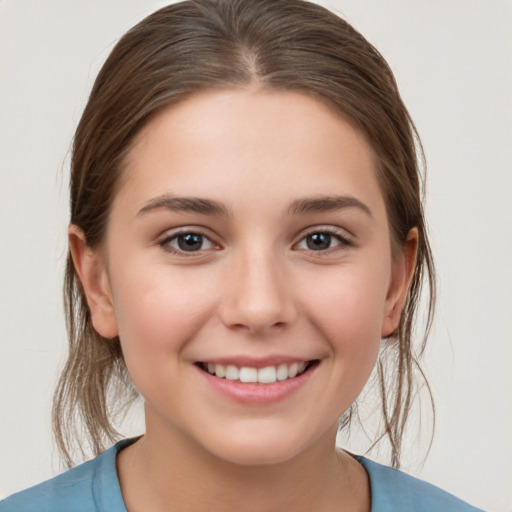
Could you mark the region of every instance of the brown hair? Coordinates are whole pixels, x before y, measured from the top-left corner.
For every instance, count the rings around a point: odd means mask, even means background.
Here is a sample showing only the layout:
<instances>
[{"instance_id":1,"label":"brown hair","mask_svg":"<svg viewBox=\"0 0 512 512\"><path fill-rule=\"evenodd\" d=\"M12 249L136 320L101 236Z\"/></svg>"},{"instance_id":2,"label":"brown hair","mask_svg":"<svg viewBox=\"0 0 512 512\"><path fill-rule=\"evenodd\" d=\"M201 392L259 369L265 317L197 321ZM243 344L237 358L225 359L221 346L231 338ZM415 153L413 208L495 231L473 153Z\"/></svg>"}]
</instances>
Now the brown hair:
<instances>
[{"instance_id":1,"label":"brown hair","mask_svg":"<svg viewBox=\"0 0 512 512\"><path fill-rule=\"evenodd\" d=\"M385 199L394 246L403 244L410 229L416 227L419 233L419 245L415 271L398 329L384 343L390 368L380 359L377 368L382 399L383 429L376 437L390 440L392 465L398 466L402 436L412 403L417 355L423 352L426 333L417 348L413 348L412 335L421 288L426 281L430 291L425 327L427 334L432 320L435 293L434 268L423 216L421 175L418 163L417 146L421 149L415 128L401 99L391 70L379 52L345 21L320 6L300 0L191 0L171 5L155 12L127 32L116 45L98 75L74 138L71 168L71 222L82 230L88 246L94 248L100 246L125 157L135 136L157 111L203 89L241 87L254 82L267 89L302 91L328 103L346 116L366 135L377 157L379 179ZM118 338L105 340L93 329L86 299L71 259L68 255L64 289L69 339L69 355L55 393L53 415L55 436L60 450L69 466L74 441L82 448L78 428L82 429L94 453L98 453L118 436L111 420L119 405L130 404L136 394L126 370ZM342 426L346 426L353 418L352 409L343 416Z\"/></svg>"}]
</instances>

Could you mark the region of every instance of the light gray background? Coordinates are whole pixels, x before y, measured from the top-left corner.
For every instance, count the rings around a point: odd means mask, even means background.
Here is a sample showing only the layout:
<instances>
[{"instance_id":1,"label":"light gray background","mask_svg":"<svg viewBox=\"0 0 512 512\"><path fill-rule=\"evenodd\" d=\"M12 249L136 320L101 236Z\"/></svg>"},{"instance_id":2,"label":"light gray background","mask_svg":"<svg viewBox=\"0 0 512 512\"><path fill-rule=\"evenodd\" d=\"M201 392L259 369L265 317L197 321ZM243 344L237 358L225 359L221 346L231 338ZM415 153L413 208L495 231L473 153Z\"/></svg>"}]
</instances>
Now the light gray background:
<instances>
[{"instance_id":1,"label":"light gray background","mask_svg":"<svg viewBox=\"0 0 512 512\"><path fill-rule=\"evenodd\" d=\"M423 138L429 165L428 215L440 279L438 315L426 360L427 371L433 385L438 411L437 436L426 464L422 467L413 448L404 467L481 507L500 512L512 511L512 259L512 2L508 0L435 0L422 2L409 0L333 0L321 2L343 14L384 54L395 73L404 98ZM0 497L52 476L60 468L50 435L50 403L57 372L65 353L65 336L61 302L61 279L66 247L68 154L70 140L95 75L116 39L142 17L167 2L151 0L89 0L85 3L59 0L0 0L0 493Z\"/></svg>"}]
</instances>

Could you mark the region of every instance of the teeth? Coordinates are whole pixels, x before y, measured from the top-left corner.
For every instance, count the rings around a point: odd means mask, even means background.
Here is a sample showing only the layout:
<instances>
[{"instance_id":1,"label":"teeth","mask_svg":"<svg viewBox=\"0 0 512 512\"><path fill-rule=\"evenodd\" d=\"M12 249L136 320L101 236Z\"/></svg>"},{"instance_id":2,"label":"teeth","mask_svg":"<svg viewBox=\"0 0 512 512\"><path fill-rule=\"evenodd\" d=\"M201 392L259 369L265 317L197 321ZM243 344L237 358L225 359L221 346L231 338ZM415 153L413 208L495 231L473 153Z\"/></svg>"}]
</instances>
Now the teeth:
<instances>
[{"instance_id":1,"label":"teeth","mask_svg":"<svg viewBox=\"0 0 512 512\"><path fill-rule=\"evenodd\" d=\"M237 367L233 365L227 365L225 369L225 378L228 380L239 380L239 371Z\"/></svg>"},{"instance_id":2,"label":"teeth","mask_svg":"<svg viewBox=\"0 0 512 512\"><path fill-rule=\"evenodd\" d=\"M290 367L288 371L289 377L292 378L296 376L298 372L298 363L293 363Z\"/></svg>"},{"instance_id":3,"label":"teeth","mask_svg":"<svg viewBox=\"0 0 512 512\"><path fill-rule=\"evenodd\" d=\"M276 368L272 366L270 366L258 370L258 382L263 383L272 383L276 382Z\"/></svg>"},{"instance_id":4,"label":"teeth","mask_svg":"<svg viewBox=\"0 0 512 512\"><path fill-rule=\"evenodd\" d=\"M213 374L214 374L218 377L223 378L226 376L226 369L223 365L217 364L215 367L214 372L209 372ZM210 371L209 367L208 370Z\"/></svg>"},{"instance_id":5,"label":"teeth","mask_svg":"<svg viewBox=\"0 0 512 512\"><path fill-rule=\"evenodd\" d=\"M277 380L281 381L284 380L288 378L288 367L286 364L282 364L277 367L277 371L276 374Z\"/></svg>"},{"instance_id":6,"label":"teeth","mask_svg":"<svg viewBox=\"0 0 512 512\"><path fill-rule=\"evenodd\" d=\"M240 370L239 375L239 380L242 382L248 383L250 382L254 383L258 381L258 373L257 369L253 368L246 367L242 367Z\"/></svg>"},{"instance_id":7,"label":"teeth","mask_svg":"<svg viewBox=\"0 0 512 512\"><path fill-rule=\"evenodd\" d=\"M209 363L203 364L203 368L207 370L211 375L233 381L239 381L243 383L254 383L269 384L295 377L303 373L307 366L306 362L296 362L289 364L281 364L277 366L269 366L259 369L251 367L243 367L239 368L234 365L226 365Z\"/></svg>"}]
</instances>

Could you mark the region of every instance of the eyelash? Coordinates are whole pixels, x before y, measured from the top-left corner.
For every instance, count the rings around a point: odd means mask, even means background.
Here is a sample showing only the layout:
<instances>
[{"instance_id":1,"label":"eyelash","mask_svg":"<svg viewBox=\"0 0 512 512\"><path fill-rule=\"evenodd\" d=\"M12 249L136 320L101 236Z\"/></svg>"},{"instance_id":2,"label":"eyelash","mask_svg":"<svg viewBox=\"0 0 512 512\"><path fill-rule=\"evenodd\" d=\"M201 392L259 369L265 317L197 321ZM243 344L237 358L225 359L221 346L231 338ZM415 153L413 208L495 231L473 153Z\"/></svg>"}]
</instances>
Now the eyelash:
<instances>
[{"instance_id":1,"label":"eyelash","mask_svg":"<svg viewBox=\"0 0 512 512\"><path fill-rule=\"evenodd\" d=\"M165 237L157 243L167 252L185 257L192 257L197 255L206 250L219 247L216 243L212 241L210 237L200 230L196 229L182 230ZM320 256L330 254L333 252L342 251L353 245L351 240L345 235L340 234L337 229L327 228L316 228L303 235L299 241L293 247L299 250L314 253ZM174 247L170 244L174 241L179 242L179 237L190 235L201 237L201 245L209 241L210 247L189 251ZM330 237L329 242L331 242L333 237L338 243L335 246L317 250L309 248L298 248L301 243L307 243L307 239L314 235L327 235Z\"/></svg>"}]
</instances>

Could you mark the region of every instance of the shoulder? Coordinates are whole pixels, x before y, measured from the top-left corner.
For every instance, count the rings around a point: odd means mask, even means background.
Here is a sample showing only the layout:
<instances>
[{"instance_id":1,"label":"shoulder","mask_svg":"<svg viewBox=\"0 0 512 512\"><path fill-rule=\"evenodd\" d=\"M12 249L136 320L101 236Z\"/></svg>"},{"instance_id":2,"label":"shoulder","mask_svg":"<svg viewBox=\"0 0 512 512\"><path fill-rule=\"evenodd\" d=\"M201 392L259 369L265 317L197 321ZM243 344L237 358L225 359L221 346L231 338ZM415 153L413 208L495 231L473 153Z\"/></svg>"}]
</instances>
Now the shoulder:
<instances>
[{"instance_id":1,"label":"shoulder","mask_svg":"<svg viewBox=\"0 0 512 512\"><path fill-rule=\"evenodd\" d=\"M360 457L359 461L365 468L370 478L372 498L372 512L427 512L438 511L461 512L483 512L433 485L394 469Z\"/></svg>"},{"instance_id":2,"label":"shoulder","mask_svg":"<svg viewBox=\"0 0 512 512\"><path fill-rule=\"evenodd\" d=\"M0 512L42 512L72 510L77 512L97 510L94 504L93 486L94 476L97 463L95 459L70 470L56 477L23 491L16 493L0 503Z\"/></svg>"},{"instance_id":3,"label":"shoulder","mask_svg":"<svg viewBox=\"0 0 512 512\"><path fill-rule=\"evenodd\" d=\"M94 459L78 466L38 485L17 493L0 502L0 512L102 512L126 512L121 493L115 467L115 458L118 451L125 443L119 443Z\"/></svg>"}]
</instances>

